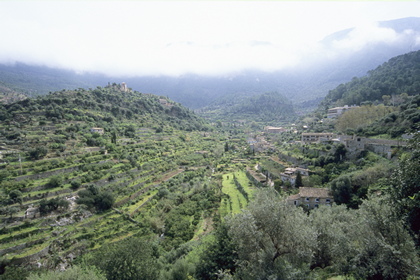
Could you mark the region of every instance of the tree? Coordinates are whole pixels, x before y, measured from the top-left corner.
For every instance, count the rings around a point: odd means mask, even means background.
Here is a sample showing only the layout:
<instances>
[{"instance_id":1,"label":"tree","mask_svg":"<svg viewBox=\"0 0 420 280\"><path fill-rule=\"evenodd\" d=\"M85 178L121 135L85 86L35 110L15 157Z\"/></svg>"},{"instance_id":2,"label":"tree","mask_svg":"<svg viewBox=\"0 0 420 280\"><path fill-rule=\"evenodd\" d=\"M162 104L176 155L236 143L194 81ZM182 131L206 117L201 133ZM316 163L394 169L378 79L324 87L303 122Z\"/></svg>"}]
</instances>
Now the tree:
<instances>
[{"instance_id":1,"label":"tree","mask_svg":"<svg viewBox=\"0 0 420 280\"><path fill-rule=\"evenodd\" d=\"M13 205L13 203L18 203L22 204L22 193L18 190L13 190L9 192L9 197L10 201Z\"/></svg>"},{"instance_id":2,"label":"tree","mask_svg":"<svg viewBox=\"0 0 420 280\"><path fill-rule=\"evenodd\" d=\"M99 193L95 199L95 204L98 210L103 211L110 209L113 205L115 201L115 199L112 194L112 193L105 191L107 192L103 192Z\"/></svg>"},{"instance_id":3,"label":"tree","mask_svg":"<svg viewBox=\"0 0 420 280\"><path fill-rule=\"evenodd\" d=\"M112 130L111 139L111 143L113 144L117 144L117 134L115 130L113 132Z\"/></svg>"},{"instance_id":4,"label":"tree","mask_svg":"<svg viewBox=\"0 0 420 280\"><path fill-rule=\"evenodd\" d=\"M221 270L226 271L235 272L236 268L237 253L235 252L235 248L231 237L228 233L228 228L226 224L222 223L217 228L215 231L215 239L203 252L200 257L199 264L197 265L196 272L197 276L201 279L217 279L216 273Z\"/></svg>"},{"instance_id":5,"label":"tree","mask_svg":"<svg viewBox=\"0 0 420 280\"><path fill-rule=\"evenodd\" d=\"M0 213L4 215L10 215L10 218L14 217L13 216L13 214L15 214L19 212L19 208L17 207L11 206L8 206L0 208Z\"/></svg>"},{"instance_id":6,"label":"tree","mask_svg":"<svg viewBox=\"0 0 420 280\"><path fill-rule=\"evenodd\" d=\"M346 149L344 144L338 144L334 152L334 156L335 162L339 162L342 161L345 156L347 152L347 149Z\"/></svg>"},{"instance_id":7,"label":"tree","mask_svg":"<svg viewBox=\"0 0 420 280\"><path fill-rule=\"evenodd\" d=\"M352 190L350 178L348 175L338 177L331 182L331 189L334 197L334 201L338 204L349 204L351 199L352 194Z\"/></svg>"},{"instance_id":8,"label":"tree","mask_svg":"<svg viewBox=\"0 0 420 280\"><path fill-rule=\"evenodd\" d=\"M404 223L396 213L394 208L389 202L391 197L370 197L369 200L365 200L358 211L357 223L353 224L354 235L357 237L354 243L356 252L350 262L353 267L352 275L359 279L406 279L411 275L418 275L420 270L418 257L413 240L406 229Z\"/></svg>"},{"instance_id":9,"label":"tree","mask_svg":"<svg viewBox=\"0 0 420 280\"><path fill-rule=\"evenodd\" d=\"M389 192L394 199L390 202L394 204L398 211L399 216L403 218L407 223L416 239L416 245L420 247L420 190L419 186L420 178L420 133L416 132L408 147L410 154L405 154L400 161L399 167L393 174L390 187Z\"/></svg>"},{"instance_id":10,"label":"tree","mask_svg":"<svg viewBox=\"0 0 420 280\"><path fill-rule=\"evenodd\" d=\"M46 148L47 147L41 146L34 149L29 150L29 155L31 159L36 160L40 159L46 156L48 152L48 149Z\"/></svg>"},{"instance_id":11,"label":"tree","mask_svg":"<svg viewBox=\"0 0 420 280\"><path fill-rule=\"evenodd\" d=\"M303 186L302 177L301 173L298 171L296 176L295 185L296 188Z\"/></svg>"},{"instance_id":12,"label":"tree","mask_svg":"<svg viewBox=\"0 0 420 280\"><path fill-rule=\"evenodd\" d=\"M4 268L3 274L0 275L0 280L26 280L29 275L29 270L26 268L18 266L12 265L8 265L2 262L1 263L1 267L5 267Z\"/></svg>"},{"instance_id":13,"label":"tree","mask_svg":"<svg viewBox=\"0 0 420 280\"><path fill-rule=\"evenodd\" d=\"M384 95L382 96L383 102L385 105L389 105L390 104L391 96L389 95Z\"/></svg>"},{"instance_id":14,"label":"tree","mask_svg":"<svg viewBox=\"0 0 420 280\"><path fill-rule=\"evenodd\" d=\"M74 179L70 184L72 189L75 190L76 190L80 187L82 183L81 183L80 179Z\"/></svg>"},{"instance_id":15,"label":"tree","mask_svg":"<svg viewBox=\"0 0 420 280\"><path fill-rule=\"evenodd\" d=\"M63 182L63 177L59 175L53 175L55 176L51 176L47 184L48 187L51 188L57 188L62 186Z\"/></svg>"},{"instance_id":16,"label":"tree","mask_svg":"<svg viewBox=\"0 0 420 280\"><path fill-rule=\"evenodd\" d=\"M170 270L166 271L161 271L160 279L175 280L188 280L195 279L191 276L195 275L195 264L186 259L188 258L182 257L178 259L177 259L173 265L172 265Z\"/></svg>"},{"instance_id":17,"label":"tree","mask_svg":"<svg viewBox=\"0 0 420 280\"><path fill-rule=\"evenodd\" d=\"M1 170L0 173L0 182L7 180L8 177L12 175L11 174L8 170Z\"/></svg>"},{"instance_id":18,"label":"tree","mask_svg":"<svg viewBox=\"0 0 420 280\"><path fill-rule=\"evenodd\" d=\"M281 186L283 185L283 181L280 179L275 179L274 182L274 189L280 194L282 194L282 191Z\"/></svg>"},{"instance_id":19,"label":"tree","mask_svg":"<svg viewBox=\"0 0 420 280\"><path fill-rule=\"evenodd\" d=\"M352 235L355 222L358 223L356 214L356 210L348 209L343 205L334 205L330 207L321 205L318 209L310 212L310 218L313 229L316 233L317 237L313 261L311 267L314 268L318 267L323 268L334 266L336 273L340 274L349 270L350 268L349 261L356 253L353 242L357 236Z\"/></svg>"},{"instance_id":20,"label":"tree","mask_svg":"<svg viewBox=\"0 0 420 280\"><path fill-rule=\"evenodd\" d=\"M78 194L79 198L75 201L79 204L83 204L90 208L96 207L95 208L99 211L105 211L111 208L115 201L115 199L111 192L105 191L100 191L95 185L91 184L84 190L79 191Z\"/></svg>"},{"instance_id":21,"label":"tree","mask_svg":"<svg viewBox=\"0 0 420 280\"><path fill-rule=\"evenodd\" d=\"M271 189L259 191L254 201L250 203L249 208L227 220L229 228L229 233L236 247L238 254L238 269L236 274L243 279L272 279L305 278L305 274L309 271L309 265L314 247L316 243L316 233L312 229L308 217L305 213L302 208L289 205Z\"/></svg>"},{"instance_id":22,"label":"tree","mask_svg":"<svg viewBox=\"0 0 420 280\"><path fill-rule=\"evenodd\" d=\"M40 201L39 206L39 210L41 215L44 215L49 213L53 211L61 209L62 210L67 210L69 206L70 203L67 200L63 199L56 197L58 198L53 198L49 200L43 199Z\"/></svg>"},{"instance_id":23,"label":"tree","mask_svg":"<svg viewBox=\"0 0 420 280\"><path fill-rule=\"evenodd\" d=\"M90 257L86 256L88 258L87 262L93 264L104 272L108 280L129 280L133 279L140 280L152 280L158 278L157 252L153 244L135 237L130 237L125 240L105 245L93 253Z\"/></svg>"},{"instance_id":24,"label":"tree","mask_svg":"<svg viewBox=\"0 0 420 280\"><path fill-rule=\"evenodd\" d=\"M349 129L355 130L359 128L365 127L384 117L396 109L391 107L380 105L378 106L363 106L354 108L343 113L338 119L336 125L336 129L342 132L344 132Z\"/></svg>"},{"instance_id":25,"label":"tree","mask_svg":"<svg viewBox=\"0 0 420 280\"><path fill-rule=\"evenodd\" d=\"M83 267L75 265L63 271L58 271L56 270L52 271L48 271L40 273L32 273L28 276L27 280L76 280L74 279L81 280L106 280L106 277L99 270L92 266L88 267Z\"/></svg>"}]
</instances>

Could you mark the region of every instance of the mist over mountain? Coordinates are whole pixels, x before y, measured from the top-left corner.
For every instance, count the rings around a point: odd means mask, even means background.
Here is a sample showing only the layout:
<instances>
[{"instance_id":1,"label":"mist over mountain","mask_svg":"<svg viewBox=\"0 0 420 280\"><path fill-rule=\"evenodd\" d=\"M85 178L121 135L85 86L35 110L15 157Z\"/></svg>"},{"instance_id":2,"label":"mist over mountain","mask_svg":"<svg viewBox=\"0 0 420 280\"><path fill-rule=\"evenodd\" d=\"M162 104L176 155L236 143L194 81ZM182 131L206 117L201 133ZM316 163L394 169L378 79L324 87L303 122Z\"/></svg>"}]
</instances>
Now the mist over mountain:
<instances>
[{"instance_id":1,"label":"mist over mountain","mask_svg":"<svg viewBox=\"0 0 420 280\"><path fill-rule=\"evenodd\" d=\"M53 69L40 66L31 66L22 64L8 65L0 65L0 81L6 85L10 85L15 91L38 95L65 88L69 89L81 87L85 88L105 85L109 82L126 82L132 89L145 93L152 93L166 96L191 108L202 108L216 102L223 96L229 94L237 96L251 96L268 92L277 92L290 99L292 103L309 108L314 108L329 91L340 84L364 75L369 71L393 57L399 55L420 49L420 18L405 18L395 20L380 22L375 25L363 26L337 32L328 36L315 47L311 53L303 55L299 65L291 68L270 72L250 69L220 76L205 76L191 73L176 77L166 76L112 77L94 73L85 73L77 74L73 71Z\"/></svg>"},{"instance_id":2,"label":"mist over mountain","mask_svg":"<svg viewBox=\"0 0 420 280\"><path fill-rule=\"evenodd\" d=\"M213 77L191 74L178 77L140 77L125 79L130 86L141 91L156 93L167 96L189 107L196 108L204 107L218 100L224 95L229 94L248 96L274 91L284 95L294 103L307 107L313 107L333 88L356 77L364 76L370 70L396 56L420 49L420 18L404 18L395 20L380 22L376 25L362 26L342 31L332 34L321 41L313 53L305 55L300 65L289 69L270 72L265 72L251 69L228 75Z\"/></svg>"}]
</instances>

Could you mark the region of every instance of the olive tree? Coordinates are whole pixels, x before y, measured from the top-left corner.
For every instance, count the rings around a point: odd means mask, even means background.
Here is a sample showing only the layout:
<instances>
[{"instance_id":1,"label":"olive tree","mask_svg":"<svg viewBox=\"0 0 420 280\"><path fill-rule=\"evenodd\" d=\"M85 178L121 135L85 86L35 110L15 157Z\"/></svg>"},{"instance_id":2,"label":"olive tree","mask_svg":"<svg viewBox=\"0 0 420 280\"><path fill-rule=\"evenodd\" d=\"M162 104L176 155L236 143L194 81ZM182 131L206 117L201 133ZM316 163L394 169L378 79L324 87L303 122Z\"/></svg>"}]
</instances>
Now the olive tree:
<instances>
[{"instance_id":1,"label":"olive tree","mask_svg":"<svg viewBox=\"0 0 420 280\"><path fill-rule=\"evenodd\" d=\"M157 257L157 253L152 244L138 238L132 237L121 241L106 245L94 252L91 259L87 260L89 264L93 264L104 272L108 280L129 280L133 279L140 280L150 280L157 279L158 275Z\"/></svg>"},{"instance_id":2,"label":"olive tree","mask_svg":"<svg viewBox=\"0 0 420 280\"><path fill-rule=\"evenodd\" d=\"M365 200L359 209L357 219L359 222L354 226L359 238L354 244L357 252L351 262L354 268L353 275L359 278L368 279L405 279L411 275L415 275L419 276L420 269L419 264L419 259L417 255L413 240L406 228L403 221L396 215L394 207L389 202L389 198L379 197L372 197L368 200Z\"/></svg>"},{"instance_id":3,"label":"olive tree","mask_svg":"<svg viewBox=\"0 0 420 280\"><path fill-rule=\"evenodd\" d=\"M106 277L99 270L94 267L86 267L74 266L69 268L64 271L58 271L56 270L52 271L48 271L40 273L31 273L27 279L30 280L72 280L76 279L81 280L106 280Z\"/></svg>"},{"instance_id":4,"label":"olive tree","mask_svg":"<svg viewBox=\"0 0 420 280\"><path fill-rule=\"evenodd\" d=\"M250 204L248 209L227 220L229 231L236 246L238 254L238 269L236 275L243 279L256 279L281 278L288 279L292 277L296 277L302 279L306 277L313 254L314 248L316 241L316 234L311 225L309 218L305 213L302 208L287 205L284 198L277 196L275 190L261 190L257 195L255 200Z\"/></svg>"},{"instance_id":5,"label":"olive tree","mask_svg":"<svg viewBox=\"0 0 420 280\"><path fill-rule=\"evenodd\" d=\"M356 252L353 245L352 246L354 240L358 235L354 226L357 222L356 210L348 209L345 205L321 206L319 208L310 212L310 218L313 228L316 233L316 246L313 259L312 268L318 267L323 268L328 268L339 273L345 273L349 268L349 260L353 257Z\"/></svg>"}]
</instances>

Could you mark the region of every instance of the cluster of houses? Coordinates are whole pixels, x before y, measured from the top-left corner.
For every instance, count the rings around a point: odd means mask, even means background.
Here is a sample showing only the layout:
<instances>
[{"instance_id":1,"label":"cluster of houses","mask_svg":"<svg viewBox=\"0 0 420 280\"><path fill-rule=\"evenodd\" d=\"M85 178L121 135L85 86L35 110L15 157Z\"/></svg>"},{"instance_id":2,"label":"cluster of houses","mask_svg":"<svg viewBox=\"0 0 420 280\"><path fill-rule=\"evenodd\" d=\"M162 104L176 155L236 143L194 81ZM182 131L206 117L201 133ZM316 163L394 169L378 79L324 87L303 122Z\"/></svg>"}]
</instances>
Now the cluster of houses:
<instances>
[{"instance_id":1,"label":"cluster of houses","mask_svg":"<svg viewBox=\"0 0 420 280\"><path fill-rule=\"evenodd\" d=\"M250 145L250 149L255 152L259 152L267 150L275 151L275 147L270 143L263 137L258 136L256 137L251 137L247 139L247 143Z\"/></svg>"},{"instance_id":2,"label":"cluster of houses","mask_svg":"<svg viewBox=\"0 0 420 280\"><path fill-rule=\"evenodd\" d=\"M289 182L292 184L290 185L295 185L296 181L297 174L299 173L303 176L309 176L310 171L307 169L302 168L298 167L289 167L291 168L286 168L284 172L280 174L280 179L284 182Z\"/></svg>"}]
</instances>

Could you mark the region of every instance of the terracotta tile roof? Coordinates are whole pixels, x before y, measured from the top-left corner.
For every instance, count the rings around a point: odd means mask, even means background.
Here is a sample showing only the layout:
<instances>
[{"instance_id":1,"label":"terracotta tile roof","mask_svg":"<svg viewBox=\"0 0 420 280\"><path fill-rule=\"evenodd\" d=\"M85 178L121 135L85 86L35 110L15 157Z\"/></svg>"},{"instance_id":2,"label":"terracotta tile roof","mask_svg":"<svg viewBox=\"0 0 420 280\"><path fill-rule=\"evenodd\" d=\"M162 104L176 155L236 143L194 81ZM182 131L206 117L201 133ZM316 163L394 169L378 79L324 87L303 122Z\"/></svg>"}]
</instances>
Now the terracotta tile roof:
<instances>
[{"instance_id":1,"label":"terracotta tile roof","mask_svg":"<svg viewBox=\"0 0 420 280\"><path fill-rule=\"evenodd\" d=\"M320 188L304 187L300 187L299 189L299 193L300 197L314 197L323 198L332 197L332 193L331 195L330 192L327 188Z\"/></svg>"},{"instance_id":2,"label":"terracotta tile roof","mask_svg":"<svg viewBox=\"0 0 420 280\"><path fill-rule=\"evenodd\" d=\"M300 198L300 195L298 194L294 194L296 195L292 195L287 198L287 200L296 200Z\"/></svg>"}]
</instances>

